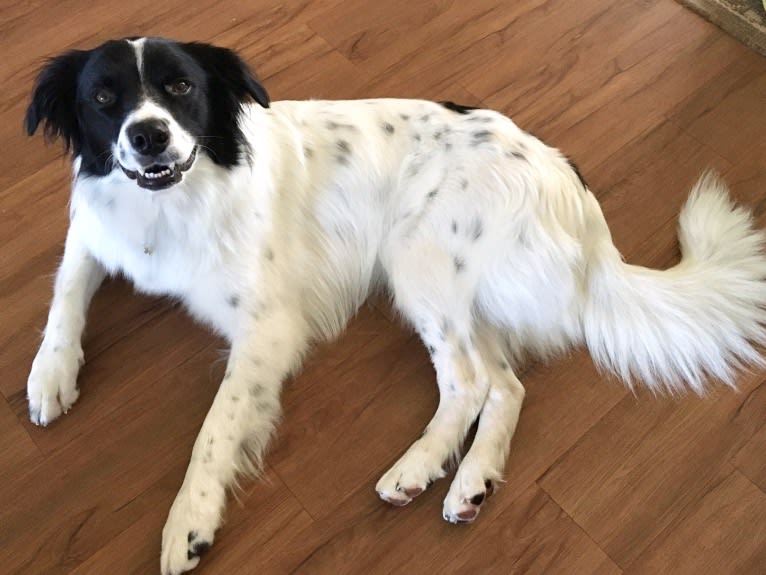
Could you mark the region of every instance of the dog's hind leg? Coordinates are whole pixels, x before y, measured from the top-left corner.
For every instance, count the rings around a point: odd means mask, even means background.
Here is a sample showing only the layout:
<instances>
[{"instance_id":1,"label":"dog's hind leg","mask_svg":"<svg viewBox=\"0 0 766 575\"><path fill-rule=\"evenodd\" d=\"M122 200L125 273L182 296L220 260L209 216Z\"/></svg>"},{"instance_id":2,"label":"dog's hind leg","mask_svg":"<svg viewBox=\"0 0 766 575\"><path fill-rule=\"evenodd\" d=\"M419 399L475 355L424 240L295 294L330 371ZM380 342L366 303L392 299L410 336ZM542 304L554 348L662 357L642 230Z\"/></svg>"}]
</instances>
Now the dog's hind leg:
<instances>
[{"instance_id":1,"label":"dog's hind leg","mask_svg":"<svg viewBox=\"0 0 766 575\"><path fill-rule=\"evenodd\" d=\"M477 330L476 345L486 367L489 381L489 390L480 414L478 428L471 447L461 462L444 503L443 515L446 520L455 523L472 522L477 516L481 505L492 492L497 481L501 478L519 416L525 392L521 383L514 373L501 344L500 336L493 327L483 326Z\"/></svg>"},{"instance_id":2,"label":"dog's hind leg","mask_svg":"<svg viewBox=\"0 0 766 575\"><path fill-rule=\"evenodd\" d=\"M381 498L395 505L405 505L427 488L430 482L445 475L444 466L458 455L464 437L481 410L489 389L487 372L476 346L473 328L472 306L476 274L470 267L475 262L458 260L431 235L425 233L419 241L399 242L388 251L387 267L397 305L413 324L429 350L436 372L440 395L437 411L421 436L377 483L376 489Z\"/></svg>"}]
</instances>

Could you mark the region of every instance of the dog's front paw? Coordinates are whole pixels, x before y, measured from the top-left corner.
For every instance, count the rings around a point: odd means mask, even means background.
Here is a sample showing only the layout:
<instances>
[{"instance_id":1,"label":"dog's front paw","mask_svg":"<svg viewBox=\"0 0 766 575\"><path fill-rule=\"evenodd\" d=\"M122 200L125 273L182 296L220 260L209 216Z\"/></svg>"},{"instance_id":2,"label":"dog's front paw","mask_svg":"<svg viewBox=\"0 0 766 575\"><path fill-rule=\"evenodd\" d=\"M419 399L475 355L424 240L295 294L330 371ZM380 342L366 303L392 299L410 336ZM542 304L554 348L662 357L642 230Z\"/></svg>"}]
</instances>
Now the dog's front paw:
<instances>
[{"instance_id":1,"label":"dog's front paw","mask_svg":"<svg viewBox=\"0 0 766 575\"><path fill-rule=\"evenodd\" d=\"M163 530L162 541L161 570L162 575L178 575L194 568L213 543L215 531L220 521L221 508L215 504L216 494L205 491L196 491L196 496L192 496L191 489L182 488L174 502Z\"/></svg>"},{"instance_id":2,"label":"dog's front paw","mask_svg":"<svg viewBox=\"0 0 766 575\"><path fill-rule=\"evenodd\" d=\"M51 346L43 343L33 363L27 385L30 419L34 424L45 426L62 414L67 412L80 395L77 386L77 376L79 369L83 362L83 353L80 346Z\"/></svg>"}]
</instances>

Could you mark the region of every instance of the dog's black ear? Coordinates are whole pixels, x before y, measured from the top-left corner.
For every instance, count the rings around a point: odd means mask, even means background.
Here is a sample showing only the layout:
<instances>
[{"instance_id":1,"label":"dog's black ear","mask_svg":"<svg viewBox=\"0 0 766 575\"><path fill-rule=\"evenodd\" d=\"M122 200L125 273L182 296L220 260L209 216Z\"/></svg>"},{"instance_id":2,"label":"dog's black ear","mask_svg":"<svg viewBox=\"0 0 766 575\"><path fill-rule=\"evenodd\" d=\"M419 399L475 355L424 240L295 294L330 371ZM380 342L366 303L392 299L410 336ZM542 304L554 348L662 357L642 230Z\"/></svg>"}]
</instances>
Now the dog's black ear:
<instances>
[{"instance_id":1,"label":"dog's black ear","mask_svg":"<svg viewBox=\"0 0 766 575\"><path fill-rule=\"evenodd\" d=\"M215 81L222 83L225 88L241 102L246 100L248 96L263 107L268 109L270 100L266 90L257 79L244 61L232 50L201 43L188 43L183 46L205 69L208 75Z\"/></svg>"},{"instance_id":2,"label":"dog's black ear","mask_svg":"<svg viewBox=\"0 0 766 575\"><path fill-rule=\"evenodd\" d=\"M78 77L88 57L88 52L78 51L71 51L50 59L37 78L31 101L25 116L25 129L29 135L33 135L40 123L44 123L44 131L46 138L52 141L60 137L67 149L77 152L80 142L76 108L76 98Z\"/></svg>"}]
</instances>

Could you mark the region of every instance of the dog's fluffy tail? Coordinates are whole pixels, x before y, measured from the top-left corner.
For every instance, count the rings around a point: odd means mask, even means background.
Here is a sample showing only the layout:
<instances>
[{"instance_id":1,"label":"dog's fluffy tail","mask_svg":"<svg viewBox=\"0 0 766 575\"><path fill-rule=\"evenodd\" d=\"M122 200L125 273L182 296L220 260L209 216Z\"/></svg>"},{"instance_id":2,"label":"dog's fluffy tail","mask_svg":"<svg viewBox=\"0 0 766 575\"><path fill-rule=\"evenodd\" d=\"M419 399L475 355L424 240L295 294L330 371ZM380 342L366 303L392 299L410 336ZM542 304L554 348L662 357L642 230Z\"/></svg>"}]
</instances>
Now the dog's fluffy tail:
<instances>
[{"instance_id":1,"label":"dog's fluffy tail","mask_svg":"<svg viewBox=\"0 0 766 575\"><path fill-rule=\"evenodd\" d=\"M680 216L679 231L682 261L666 272L625 264L612 242L603 215L594 198L587 211L590 233L597 232L598 239L588 247L587 300L583 314L584 335L591 354L598 366L614 373L629 385L640 379L654 391L682 392L689 388L702 394L706 379L714 377L732 386L735 371L749 364L764 365L756 346L766 343L766 260L763 251L764 233L754 228L750 212L732 204L724 184L712 174L706 174L696 183Z\"/></svg>"}]
</instances>

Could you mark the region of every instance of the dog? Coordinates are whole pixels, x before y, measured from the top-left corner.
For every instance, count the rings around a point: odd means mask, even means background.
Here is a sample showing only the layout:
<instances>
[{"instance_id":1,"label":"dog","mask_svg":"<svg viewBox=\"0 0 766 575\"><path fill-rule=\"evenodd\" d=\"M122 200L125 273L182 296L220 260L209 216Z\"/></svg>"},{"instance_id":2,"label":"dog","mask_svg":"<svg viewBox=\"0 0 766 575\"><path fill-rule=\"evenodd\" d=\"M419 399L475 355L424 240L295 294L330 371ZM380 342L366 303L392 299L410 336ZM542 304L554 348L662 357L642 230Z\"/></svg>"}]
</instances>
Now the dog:
<instances>
[{"instance_id":1,"label":"dog","mask_svg":"<svg viewBox=\"0 0 766 575\"><path fill-rule=\"evenodd\" d=\"M161 573L168 575L191 570L212 544L224 510L226 491L240 472L258 468L279 415L281 382L298 368L311 343L337 336L373 290L385 290L428 348L441 394L438 409L423 433L375 486L380 498L394 505L406 505L444 474L445 464L456 457L468 430L478 418L475 439L457 468L443 506L443 518L453 523L472 522L502 475L525 392L515 372L526 357L546 359L584 343L598 367L631 385L641 382L656 392L704 392L707 380L732 384L738 367L764 364L757 348L766 342L766 262L763 233L755 228L749 211L732 203L721 180L707 173L696 183L680 216L681 262L666 272L625 264L615 246L598 202L571 161L499 113L450 103L400 99L270 102L267 92L236 52L209 45L149 37L110 41L92 50L67 52L48 61L37 78L24 124L31 136L42 123L49 139L60 138L73 157L71 219L45 332L27 383L31 421L44 426L69 410L78 398L77 375L84 358L80 341L90 300L106 275L124 274L144 293L172 296L231 344L224 377L194 446L185 478L162 531Z\"/></svg>"}]
</instances>

